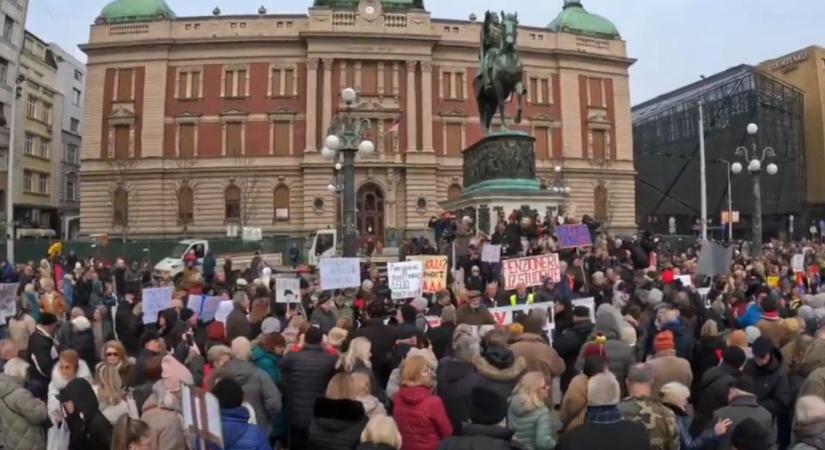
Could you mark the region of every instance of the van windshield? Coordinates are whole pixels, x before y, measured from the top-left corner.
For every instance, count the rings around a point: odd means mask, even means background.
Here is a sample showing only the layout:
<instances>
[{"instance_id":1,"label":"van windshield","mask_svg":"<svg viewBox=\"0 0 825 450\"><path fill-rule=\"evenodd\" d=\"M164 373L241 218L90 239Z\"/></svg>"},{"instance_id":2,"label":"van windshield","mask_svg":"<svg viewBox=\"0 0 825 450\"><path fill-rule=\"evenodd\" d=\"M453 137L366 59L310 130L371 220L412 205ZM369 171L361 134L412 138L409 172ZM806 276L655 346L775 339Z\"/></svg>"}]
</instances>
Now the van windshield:
<instances>
[{"instance_id":1,"label":"van windshield","mask_svg":"<svg viewBox=\"0 0 825 450\"><path fill-rule=\"evenodd\" d=\"M182 259L183 257L186 253L189 248L189 245L180 243L178 243L173 249L171 253L171 257L177 259Z\"/></svg>"}]
</instances>

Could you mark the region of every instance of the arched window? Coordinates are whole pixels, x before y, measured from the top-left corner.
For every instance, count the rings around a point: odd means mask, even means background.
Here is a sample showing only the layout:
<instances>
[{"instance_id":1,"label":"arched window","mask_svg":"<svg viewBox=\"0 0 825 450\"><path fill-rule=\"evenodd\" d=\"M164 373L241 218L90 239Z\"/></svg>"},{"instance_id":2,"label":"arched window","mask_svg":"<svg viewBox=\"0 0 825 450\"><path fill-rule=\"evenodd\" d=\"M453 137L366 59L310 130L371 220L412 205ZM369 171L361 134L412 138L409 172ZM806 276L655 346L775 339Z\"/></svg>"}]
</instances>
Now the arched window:
<instances>
[{"instance_id":1,"label":"arched window","mask_svg":"<svg viewBox=\"0 0 825 450\"><path fill-rule=\"evenodd\" d=\"M459 186L454 184L448 188L447 195L447 200L452 200L458 198L461 194L463 189Z\"/></svg>"},{"instance_id":2,"label":"arched window","mask_svg":"<svg viewBox=\"0 0 825 450\"><path fill-rule=\"evenodd\" d=\"M603 221L607 220L608 216L608 192L605 187L600 185L595 188L594 193L594 215L596 220Z\"/></svg>"},{"instance_id":3,"label":"arched window","mask_svg":"<svg viewBox=\"0 0 825 450\"><path fill-rule=\"evenodd\" d=\"M127 226L128 222L128 192L122 187L117 187L113 194L113 225Z\"/></svg>"},{"instance_id":4,"label":"arched window","mask_svg":"<svg viewBox=\"0 0 825 450\"><path fill-rule=\"evenodd\" d=\"M290 214L290 195L289 188L284 185L278 185L274 191L274 219L277 221L289 221Z\"/></svg>"},{"instance_id":5,"label":"arched window","mask_svg":"<svg viewBox=\"0 0 825 450\"><path fill-rule=\"evenodd\" d=\"M186 184L180 187L178 194L178 203L179 201L178 219L180 223L192 223L194 216L194 193L192 188Z\"/></svg>"},{"instance_id":6,"label":"arched window","mask_svg":"<svg viewBox=\"0 0 825 450\"><path fill-rule=\"evenodd\" d=\"M239 221L241 217L241 192L238 186L233 184L228 186L225 190L225 217L226 221Z\"/></svg>"}]
</instances>

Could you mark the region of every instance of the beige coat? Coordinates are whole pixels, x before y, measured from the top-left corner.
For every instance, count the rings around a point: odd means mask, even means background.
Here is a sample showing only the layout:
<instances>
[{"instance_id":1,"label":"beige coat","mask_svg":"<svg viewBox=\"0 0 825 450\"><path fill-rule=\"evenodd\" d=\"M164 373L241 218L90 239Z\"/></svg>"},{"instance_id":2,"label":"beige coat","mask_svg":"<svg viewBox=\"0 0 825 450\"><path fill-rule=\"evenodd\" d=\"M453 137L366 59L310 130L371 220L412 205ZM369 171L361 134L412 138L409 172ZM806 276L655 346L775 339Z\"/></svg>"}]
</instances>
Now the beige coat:
<instances>
[{"instance_id":1,"label":"beige coat","mask_svg":"<svg viewBox=\"0 0 825 450\"><path fill-rule=\"evenodd\" d=\"M653 392L658 394L662 386L671 382L679 382L687 387L691 387L693 376L690 364L687 360L676 356L676 350L663 350L656 353L655 357L648 361L654 379L653 388Z\"/></svg>"},{"instance_id":2,"label":"beige coat","mask_svg":"<svg viewBox=\"0 0 825 450\"><path fill-rule=\"evenodd\" d=\"M792 337L790 332L786 327L782 320L771 320L762 318L756 326L760 331L761 335L770 338L776 348L782 348Z\"/></svg>"},{"instance_id":3,"label":"beige coat","mask_svg":"<svg viewBox=\"0 0 825 450\"><path fill-rule=\"evenodd\" d=\"M528 371L538 371L543 373L547 379L560 376L565 370L565 363L554 349L545 343L538 335L531 333L525 333L518 337L516 341L510 345L510 349L517 357L521 356L526 359Z\"/></svg>"},{"instance_id":4,"label":"beige coat","mask_svg":"<svg viewBox=\"0 0 825 450\"><path fill-rule=\"evenodd\" d=\"M159 406L154 394L148 397L143 406L143 412L141 418L151 429L155 439L154 450L185 450L187 447L181 416L175 411Z\"/></svg>"},{"instance_id":5,"label":"beige coat","mask_svg":"<svg viewBox=\"0 0 825 450\"><path fill-rule=\"evenodd\" d=\"M560 409L560 418L563 425L562 430L570 430L584 423L587 404L588 378L585 374L578 374L572 379L564 396Z\"/></svg>"},{"instance_id":6,"label":"beige coat","mask_svg":"<svg viewBox=\"0 0 825 450\"><path fill-rule=\"evenodd\" d=\"M33 318L29 314L24 314L20 319L14 318L10 319L8 325L9 337L15 346L18 352L23 352L27 351L29 338L35 330L36 324Z\"/></svg>"}]
</instances>

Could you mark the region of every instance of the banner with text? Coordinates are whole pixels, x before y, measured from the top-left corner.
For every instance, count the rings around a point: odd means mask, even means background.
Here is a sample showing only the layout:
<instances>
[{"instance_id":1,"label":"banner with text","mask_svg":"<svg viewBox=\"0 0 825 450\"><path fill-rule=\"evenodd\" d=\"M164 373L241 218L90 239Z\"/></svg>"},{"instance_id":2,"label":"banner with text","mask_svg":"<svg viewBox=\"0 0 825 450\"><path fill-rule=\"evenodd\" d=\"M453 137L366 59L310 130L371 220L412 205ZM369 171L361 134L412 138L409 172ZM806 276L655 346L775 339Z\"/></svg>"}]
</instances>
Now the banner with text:
<instances>
[{"instance_id":1,"label":"banner with text","mask_svg":"<svg viewBox=\"0 0 825 450\"><path fill-rule=\"evenodd\" d=\"M545 278L549 278L554 282L559 282L561 277L558 254L546 254L530 257L506 260L502 262L502 273L504 280L505 290L513 290L518 285L522 283L527 287L542 285Z\"/></svg>"},{"instance_id":2,"label":"banner with text","mask_svg":"<svg viewBox=\"0 0 825 450\"><path fill-rule=\"evenodd\" d=\"M352 288L360 287L361 283L360 262L360 258L322 258L320 262L320 274L321 290L328 290Z\"/></svg>"},{"instance_id":3,"label":"banner with text","mask_svg":"<svg viewBox=\"0 0 825 450\"><path fill-rule=\"evenodd\" d=\"M143 324L157 323L158 313L163 310L172 307L172 296L174 292L174 287L164 287L162 288L153 288L143 289L142 294Z\"/></svg>"},{"instance_id":4,"label":"banner with text","mask_svg":"<svg viewBox=\"0 0 825 450\"><path fill-rule=\"evenodd\" d=\"M226 300L225 298L217 296L194 295L190 295L188 301L187 307L195 312L203 322L209 322L214 320L218 307L222 301Z\"/></svg>"},{"instance_id":5,"label":"banner with text","mask_svg":"<svg viewBox=\"0 0 825 450\"><path fill-rule=\"evenodd\" d=\"M482 262L493 263L499 263L501 259L501 251L502 245L484 244L482 248L482 256L481 258Z\"/></svg>"},{"instance_id":6,"label":"banner with text","mask_svg":"<svg viewBox=\"0 0 825 450\"><path fill-rule=\"evenodd\" d=\"M294 303L300 301L300 278L276 278L275 283L276 303Z\"/></svg>"},{"instance_id":7,"label":"banner with text","mask_svg":"<svg viewBox=\"0 0 825 450\"><path fill-rule=\"evenodd\" d=\"M558 238L559 248L562 249L583 247L592 246L592 240L589 228L584 224L577 225L560 225L555 227L555 231Z\"/></svg>"},{"instance_id":8,"label":"banner with text","mask_svg":"<svg viewBox=\"0 0 825 450\"><path fill-rule=\"evenodd\" d=\"M406 262L388 263L388 281L392 294L392 299L414 298L420 296L423 282L424 264L422 261L408 261Z\"/></svg>"},{"instance_id":9,"label":"banner with text","mask_svg":"<svg viewBox=\"0 0 825 450\"><path fill-rule=\"evenodd\" d=\"M417 255L407 257L407 261L423 261L423 275L422 292L431 294L447 288L447 275L448 267L447 256L439 256Z\"/></svg>"}]
</instances>

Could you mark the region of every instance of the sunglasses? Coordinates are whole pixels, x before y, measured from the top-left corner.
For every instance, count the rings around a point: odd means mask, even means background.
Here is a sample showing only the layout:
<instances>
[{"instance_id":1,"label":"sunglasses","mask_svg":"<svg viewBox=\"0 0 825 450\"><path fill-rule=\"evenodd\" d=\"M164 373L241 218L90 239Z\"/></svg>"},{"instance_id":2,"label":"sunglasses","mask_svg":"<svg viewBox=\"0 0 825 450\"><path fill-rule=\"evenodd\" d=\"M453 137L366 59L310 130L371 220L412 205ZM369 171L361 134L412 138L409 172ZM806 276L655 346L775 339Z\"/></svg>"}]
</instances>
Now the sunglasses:
<instances>
[{"instance_id":1,"label":"sunglasses","mask_svg":"<svg viewBox=\"0 0 825 450\"><path fill-rule=\"evenodd\" d=\"M105 356L108 357L118 357L120 356L119 353L114 353L115 352L111 353L106 353Z\"/></svg>"}]
</instances>

